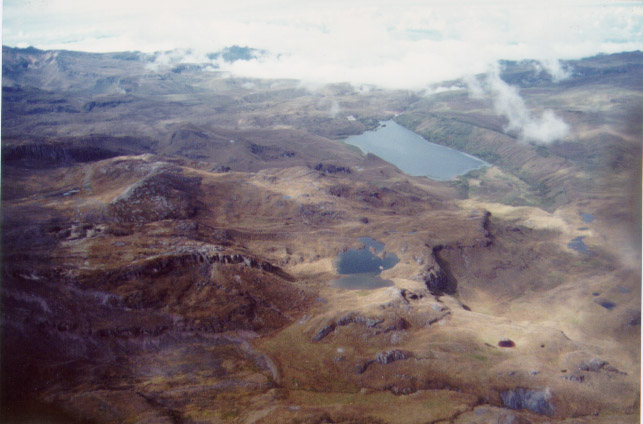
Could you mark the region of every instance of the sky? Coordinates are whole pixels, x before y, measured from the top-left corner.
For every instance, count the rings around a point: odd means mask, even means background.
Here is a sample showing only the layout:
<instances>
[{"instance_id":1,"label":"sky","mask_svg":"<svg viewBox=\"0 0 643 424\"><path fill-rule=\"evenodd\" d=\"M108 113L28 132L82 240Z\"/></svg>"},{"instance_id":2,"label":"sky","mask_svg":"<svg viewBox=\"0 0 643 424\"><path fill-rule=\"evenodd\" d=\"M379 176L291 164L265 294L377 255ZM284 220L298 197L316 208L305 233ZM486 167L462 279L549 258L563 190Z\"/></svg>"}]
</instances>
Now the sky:
<instances>
[{"instance_id":1,"label":"sky","mask_svg":"<svg viewBox=\"0 0 643 424\"><path fill-rule=\"evenodd\" d=\"M316 83L345 82L376 85L386 88L420 89L439 82L488 71L499 59L511 60L534 59L540 61L544 69L555 73L561 59L576 59L602 53L643 50L643 5L634 1L517 1L343 0L236 0L171 0L139 1L135 0L86 1L75 0L5 0L3 7L3 44L15 47L33 46L43 49L62 49L99 52L120 51L158 52L178 49L171 61L206 60L204 54L232 45L246 46L266 50L267 54L256 60L224 64L227 71L240 76L275 78L293 78Z\"/></svg>"}]
</instances>

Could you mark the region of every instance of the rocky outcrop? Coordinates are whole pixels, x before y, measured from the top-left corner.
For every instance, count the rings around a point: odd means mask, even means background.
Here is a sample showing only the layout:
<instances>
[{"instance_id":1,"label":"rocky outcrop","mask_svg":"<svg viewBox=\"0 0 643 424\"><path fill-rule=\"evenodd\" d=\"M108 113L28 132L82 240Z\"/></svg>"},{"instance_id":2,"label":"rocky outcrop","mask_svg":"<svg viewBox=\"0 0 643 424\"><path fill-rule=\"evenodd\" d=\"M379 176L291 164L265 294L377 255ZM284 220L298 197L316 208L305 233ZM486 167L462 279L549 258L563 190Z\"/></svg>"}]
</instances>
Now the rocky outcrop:
<instances>
[{"instance_id":1,"label":"rocky outcrop","mask_svg":"<svg viewBox=\"0 0 643 424\"><path fill-rule=\"evenodd\" d=\"M340 318L337 322L337 325L342 326L347 325L353 323L357 324L364 325L368 328L373 328L379 325L384 322L384 318L369 318L365 317L353 312L352 312Z\"/></svg>"},{"instance_id":2,"label":"rocky outcrop","mask_svg":"<svg viewBox=\"0 0 643 424\"><path fill-rule=\"evenodd\" d=\"M591 360L586 362L584 361L580 363L578 369L582 371L588 371L597 372L602 369L608 365L608 362L600 359L598 358L592 358Z\"/></svg>"},{"instance_id":3,"label":"rocky outcrop","mask_svg":"<svg viewBox=\"0 0 643 424\"><path fill-rule=\"evenodd\" d=\"M598 372L602 371L620 374L625 374L613 366L609 364L610 363L599 358L593 358L590 360L581 362L578 367L578 371L594 372Z\"/></svg>"},{"instance_id":4,"label":"rocky outcrop","mask_svg":"<svg viewBox=\"0 0 643 424\"><path fill-rule=\"evenodd\" d=\"M86 112L90 112L95 109L105 109L114 108L124 104L133 103L134 99L130 97L120 98L119 96L114 98L110 98L99 100L91 101L84 104L83 109Z\"/></svg>"},{"instance_id":5,"label":"rocky outcrop","mask_svg":"<svg viewBox=\"0 0 643 424\"><path fill-rule=\"evenodd\" d=\"M354 312L351 312L338 319L329 321L316 332L312 339L315 342L324 339L338 327L346 326L350 324L355 324L360 325L372 330L374 335L383 334L393 331L401 331L409 328L410 324L403 318L396 316L389 316L369 318L358 314Z\"/></svg>"},{"instance_id":6,"label":"rocky outcrop","mask_svg":"<svg viewBox=\"0 0 643 424\"><path fill-rule=\"evenodd\" d=\"M240 264L247 267L275 274L281 277L291 278L278 267L249 255L237 253L225 253L215 246L190 247L186 246L168 254L153 256L113 271L103 273L103 279L107 281L121 281L125 279L137 279L162 276L182 268L202 264L210 265L215 264L235 265Z\"/></svg>"},{"instance_id":7,"label":"rocky outcrop","mask_svg":"<svg viewBox=\"0 0 643 424\"><path fill-rule=\"evenodd\" d=\"M176 172L166 171L161 171L147 176L130 186L119 196L114 199L108 206L108 213L119 222L150 222L168 219L185 219L195 215L198 208L197 197L201 178L195 177L186 177Z\"/></svg>"},{"instance_id":8,"label":"rocky outcrop","mask_svg":"<svg viewBox=\"0 0 643 424\"><path fill-rule=\"evenodd\" d=\"M333 174L340 173L351 174L352 172L350 168L342 166L339 166L332 164L319 163L313 168L317 171L328 174Z\"/></svg>"},{"instance_id":9,"label":"rocky outcrop","mask_svg":"<svg viewBox=\"0 0 643 424\"><path fill-rule=\"evenodd\" d=\"M321 340L325 338L327 336L333 331L334 331L337 326L336 322L332 321L318 330L316 334L313 336L312 340L316 342Z\"/></svg>"},{"instance_id":10,"label":"rocky outcrop","mask_svg":"<svg viewBox=\"0 0 643 424\"><path fill-rule=\"evenodd\" d=\"M523 388L516 388L501 392L500 395L504 405L509 408L517 410L522 409L526 409L538 414L550 416L554 415L555 409L551 401L551 394L549 389L539 390Z\"/></svg>"},{"instance_id":11,"label":"rocky outcrop","mask_svg":"<svg viewBox=\"0 0 643 424\"><path fill-rule=\"evenodd\" d=\"M405 289L401 289L400 291L400 295L404 302L405 303L407 304L412 301L417 301L425 297L423 293L416 293L412 291Z\"/></svg>"},{"instance_id":12,"label":"rocky outcrop","mask_svg":"<svg viewBox=\"0 0 643 424\"><path fill-rule=\"evenodd\" d=\"M578 372L577 372L561 377L562 379L577 383L583 383L585 380L585 376Z\"/></svg>"},{"instance_id":13,"label":"rocky outcrop","mask_svg":"<svg viewBox=\"0 0 643 424\"><path fill-rule=\"evenodd\" d=\"M475 223L471 229L473 236L461 242L435 245L432 247L426 245L427 248L431 248L431 252L428 256L424 253L415 259L418 264L424 264L426 259L427 264L424 270L415 278L424 281L429 290L435 295L440 295L444 294L453 295L457 293L458 282L451 268L451 259L453 256L460 257L474 249L479 249L486 248L493 245L494 237L490 228L491 225L490 220L491 214L487 210L476 211L469 216L469 221Z\"/></svg>"},{"instance_id":14,"label":"rocky outcrop","mask_svg":"<svg viewBox=\"0 0 643 424\"><path fill-rule=\"evenodd\" d=\"M412 354L399 350L389 350L391 351L386 351L378 353L375 357L374 362L385 365L396 361L401 360L408 359Z\"/></svg>"},{"instance_id":15,"label":"rocky outcrop","mask_svg":"<svg viewBox=\"0 0 643 424\"><path fill-rule=\"evenodd\" d=\"M312 225L328 224L333 221L340 219L346 215L341 211L336 211L331 203L326 202L321 204L303 204L299 206L299 213L304 223Z\"/></svg>"},{"instance_id":16,"label":"rocky outcrop","mask_svg":"<svg viewBox=\"0 0 643 424\"><path fill-rule=\"evenodd\" d=\"M377 353L374 358L363 363L357 365L355 370L356 374L363 374L367 370L370 365L377 364L386 365L396 361L408 359L412 357L412 353L400 350L394 349L396 350L390 350Z\"/></svg>"},{"instance_id":17,"label":"rocky outcrop","mask_svg":"<svg viewBox=\"0 0 643 424\"><path fill-rule=\"evenodd\" d=\"M447 294L452 295L456 293L457 286L457 282L450 270L449 265L440 255L440 251L446 247L439 245L432 248L430 254L424 253L416 258L416 262L420 265L426 264L423 269L414 279L424 282L427 288L432 294L437 295Z\"/></svg>"},{"instance_id":18,"label":"rocky outcrop","mask_svg":"<svg viewBox=\"0 0 643 424\"><path fill-rule=\"evenodd\" d=\"M435 265L430 265L419 275L425 283L428 289L433 293L438 293L445 292L449 291L449 287L448 280L446 273L441 269Z\"/></svg>"}]
</instances>

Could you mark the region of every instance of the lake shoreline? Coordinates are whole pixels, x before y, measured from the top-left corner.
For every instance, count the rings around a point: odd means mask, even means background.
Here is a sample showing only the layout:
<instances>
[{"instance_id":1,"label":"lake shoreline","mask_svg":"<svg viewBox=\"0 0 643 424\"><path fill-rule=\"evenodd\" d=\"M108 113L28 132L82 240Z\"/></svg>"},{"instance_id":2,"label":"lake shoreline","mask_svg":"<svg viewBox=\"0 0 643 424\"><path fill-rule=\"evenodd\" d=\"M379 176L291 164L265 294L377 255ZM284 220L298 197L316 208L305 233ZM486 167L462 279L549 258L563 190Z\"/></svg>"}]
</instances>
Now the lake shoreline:
<instances>
[{"instance_id":1,"label":"lake shoreline","mask_svg":"<svg viewBox=\"0 0 643 424\"><path fill-rule=\"evenodd\" d=\"M391 119L386 121L380 121L380 125L377 129L368 131L356 136L351 136L344 140L346 144L357 147L365 154L372 154L394 165L407 174L413 176L423 176L438 181L449 181L474 170L480 169L491 165L483 160L464 152L428 141L420 135L400 125Z\"/></svg>"}]
</instances>

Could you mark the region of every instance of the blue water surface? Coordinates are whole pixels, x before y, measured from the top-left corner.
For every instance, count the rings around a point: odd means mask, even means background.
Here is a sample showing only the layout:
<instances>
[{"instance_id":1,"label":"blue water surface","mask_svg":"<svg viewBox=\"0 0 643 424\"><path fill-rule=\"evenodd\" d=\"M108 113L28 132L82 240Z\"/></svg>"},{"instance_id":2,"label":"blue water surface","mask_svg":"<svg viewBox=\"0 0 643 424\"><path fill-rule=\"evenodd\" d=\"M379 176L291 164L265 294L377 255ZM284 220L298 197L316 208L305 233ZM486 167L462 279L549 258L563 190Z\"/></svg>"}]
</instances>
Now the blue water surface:
<instances>
[{"instance_id":1,"label":"blue water surface","mask_svg":"<svg viewBox=\"0 0 643 424\"><path fill-rule=\"evenodd\" d=\"M399 259L395 254L387 253L380 255L383 251L385 245L369 237L362 237L358 239L364 244L364 247L357 249L349 249L339 254L336 265L338 273L344 276L332 282L334 286L345 289L372 289L394 285L391 280L382 279L379 275L383 270L390 269L398 263Z\"/></svg>"},{"instance_id":2,"label":"blue water surface","mask_svg":"<svg viewBox=\"0 0 643 424\"><path fill-rule=\"evenodd\" d=\"M346 143L359 147L365 153L372 153L396 166L406 174L414 176L424 176L437 180L448 180L489 164L472 156L456 150L430 142L417 134L391 120L382 122L380 127L374 131L369 131L357 136L351 136L346 139Z\"/></svg>"}]
</instances>

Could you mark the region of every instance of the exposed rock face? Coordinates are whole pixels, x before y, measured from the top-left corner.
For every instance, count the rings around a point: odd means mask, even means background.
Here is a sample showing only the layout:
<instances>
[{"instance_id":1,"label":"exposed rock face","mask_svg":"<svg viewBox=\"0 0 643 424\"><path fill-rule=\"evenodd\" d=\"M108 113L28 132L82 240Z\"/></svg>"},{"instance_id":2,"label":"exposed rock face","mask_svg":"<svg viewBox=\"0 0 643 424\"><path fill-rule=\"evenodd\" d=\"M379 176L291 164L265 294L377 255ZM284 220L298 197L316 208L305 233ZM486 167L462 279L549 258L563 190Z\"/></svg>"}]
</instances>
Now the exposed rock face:
<instances>
[{"instance_id":1,"label":"exposed rock face","mask_svg":"<svg viewBox=\"0 0 643 424\"><path fill-rule=\"evenodd\" d=\"M583 383L585 380L585 376L580 373L576 372L569 375L564 376L562 377L563 379L577 383Z\"/></svg>"},{"instance_id":2,"label":"exposed rock face","mask_svg":"<svg viewBox=\"0 0 643 424\"><path fill-rule=\"evenodd\" d=\"M470 238L454 244L437 244L432 247L430 253L426 252L415 258L416 263L421 265L427 262L427 264L423 271L416 277L423 281L431 292L438 295L445 294L456 295L458 283L450 268L450 264L444 257L452 257L453 255L462 256L467 250L485 248L493 244L493 235L490 229L490 220L491 214L485 210L479 210L472 213L469 219L475 223L475 230Z\"/></svg>"},{"instance_id":3,"label":"exposed rock face","mask_svg":"<svg viewBox=\"0 0 643 424\"><path fill-rule=\"evenodd\" d=\"M588 361L584 361L579 364L578 370L583 371L596 372L603 371L615 373L624 374L616 368L608 363L608 362L596 357Z\"/></svg>"},{"instance_id":4,"label":"exposed rock face","mask_svg":"<svg viewBox=\"0 0 643 424\"><path fill-rule=\"evenodd\" d=\"M550 416L554 414L555 410L554 406L551 402L551 395L548 389L542 390L538 390L522 388L515 388L517 389L508 390L500 393L504 406L513 409L527 409L538 414Z\"/></svg>"},{"instance_id":5,"label":"exposed rock face","mask_svg":"<svg viewBox=\"0 0 643 424\"><path fill-rule=\"evenodd\" d=\"M302 301L306 294L293 289L283 277L289 277L275 266L248 255L220 252L210 249L188 249L184 254L179 252L151 257L117 269L88 273L81 277L83 287L114 295L118 300L118 306L134 310L164 309L180 315L182 319L174 324L173 328L191 331L218 332L239 329L259 331L281 327L290 321L286 311Z\"/></svg>"},{"instance_id":6,"label":"exposed rock face","mask_svg":"<svg viewBox=\"0 0 643 424\"><path fill-rule=\"evenodd\" d=\"M342 166L331 164L318 163L314 168L317 171L330 174L342 173L349 174L352 172L350 168Z\"/></svg>"},{"instance_id":7,"label":"exposed rock face","mask_svg":"<svg viewBox=\"0 0 643 424\"><path fill-rule=\"evenodd\" d=\"M600 359L601 358L593 358L588 362L583 362L578 366L579 370L597 372L602 369L608 365L608 362Z\"/></svg>"},{"instance_id":8,"label":"exposed rock face","mask_svg":"<svg viewBox=\"0 0 643 424\"><path fill-rule=\"evenodd\" d=\"M205 386L208 390L227 391L243 390L265 392L278 380L278 369L269 359L239 338L234 343L220 333L235 331L260 333L280 328L291 322L290 313L305 300L305 294L274 273L276 268L265 261L245 254L229 253L221 250L189 249L185 252L154 257L112 270L85 271L78 277L71 276L67 269L47 274L38 269L26 270L19 266L5 267L3 277L3 364L12 364L11 370L2 374L4 387L12 387L12 393L5 395L7 401L20 400L35 390L43 392L52 389L50 382L56 380L55 395L61 398L56 402L77 412L86 407L82 397L70 397L63 393L96 378L107 381L112 374L124 385L113 393L108 385L104 395L110 410L120 403L112 403L113 395L132 389L130 376L145 375L162 380L175 378L179 381L196 366L198 371L217 380ZM177 368L171 355L165 364L162 357L173 352L189 368ZM242 373L218 364L226 355ZM108 422L112 419L95 417L96 422ZM124 411L120 421L131 412Z\"/></svg>"},{"instance_id":9,"label":"exposed rock face","mask_svg":"<svg viewBox=\"0 0 643 424\"><path fill-rule=\"evenodd\" d=\"M430 265L421 275L421 277L424 281L428 289L432 292L436 293L445 292L449 291L449 287L448 280L446 273L441 269L435 265Z\"/></svg>"},{"instance_id":10,"label":"exposed rock face","mask_svg":"<svg viewBox=\"0 0 643 424\"><path fill-rule=\"evenodd\" d=\"M403 289L401 290L400 291L400 295L404 301L405 303L409 303L411 301L415 301L419 300L423 298L425 294L423 293L416 293L412 291L404 289Z\"/></svg>"},{"instance_id":11,"label":"exposed rock face","mask_svg":"<svg viewBox=\"0 0 643 424\"><path fill-rule=\"evenodd\" d=\"M411 356L409 353L399 350L389 350L391 351L386 351L378 353L373 360L377 363L385 365L396 361L401 360L407 359Z\"/></svg>"},{"instance_id":12,"label":"exposed rock face","mask_svg":"<svg viewBox=\"0 0 643 424\"><path fill-rule=\"evenodd\" d=\"M200 182L199 178L182 176L173 172L161 171L148 176L127 188L125 192L113 200L108 207L108 211L118 222L149 222L167 219L185 219L195 215L198 208L194 193L198 190Z\"/></svg>"},{"instance_id":13,"label":"exposed rock face","mask_svg":"<svg viewBox=\"0 0 643 424\"><path fill-rule=\"evenodd\" d=\"M351 312L338 319L329 321L317 331L312 340L316 342L325 338L338 327L342 327L351 324L355 324L363 326L370 330L375 334L380 334L407 329L411 326L405 319L391 314L387 315L369 318L358 314L354 312Z\"/></svg>"},{"instance_id":14,"label":"exposed rock face","mask_svg":"<svg viewBox=\"0 0 643 424\"><path fill-rule=\"evenodd\" d=\"M337 320L337 325L342 326L352 323L365 325L368 328L373 328L384 322L384 318L368 318L352 312Z\"/></svg>"},{"instance_id":15,"label":"exposed rock face","mask_svg":"<svg viewBox=\"0 0 643 424\"><path fill-rule=\"evenodd\" d=\"M377 364L386 365L398 361L408 359L413 356L411 353L396 349L387 351L379 352L374 358L356 366L355 370L356 374L363 374L367 370L370 365Z\"/></svg>"},{"instance_id":16,"label":"exposed rock face","mask_svg":"<svg viewBox=\"0 0 643 424\"><path fill-rule=\"evenodd\" d=\"M123 104L130 103L134 101L130 98L115 98L111 99L107 98L108 99L104 99L97 101L91 101L86 103L83 107L83 111L87 112L91 112L95 108L99 109L104 108L113 108Z\"/></svg>"},{"instance_id":17,"label":"exposed rock face","mask_svg":"<svg viewBox=\"0 0 643 424\"><path fill-rule=\"evenodd\" d=\"M312 340L316 342L321 340L325 338L327 336L333 331L334 331L337 326L338 325L334 322L330 322L330 323L326 325L319 329L319 331L313 336Z\"/></svg>"},{"instance_id":18,"label":"exposed rock face","mask_svg":"<svg viewBox=\"0 0 643 424\"><path fill-rule=\"evenodd\" d=\"M345 215L342 212L334 210L332 204L327 203L325 204L303 204L299 206L300 215L302 219L306 224L315 225L319 225L331 222L340 219Z\"/></svg>"}]
</instances>

